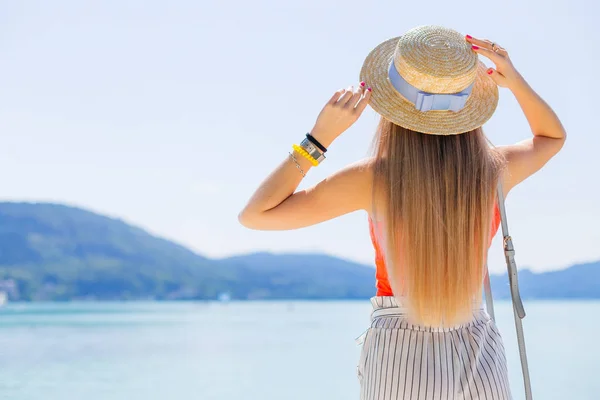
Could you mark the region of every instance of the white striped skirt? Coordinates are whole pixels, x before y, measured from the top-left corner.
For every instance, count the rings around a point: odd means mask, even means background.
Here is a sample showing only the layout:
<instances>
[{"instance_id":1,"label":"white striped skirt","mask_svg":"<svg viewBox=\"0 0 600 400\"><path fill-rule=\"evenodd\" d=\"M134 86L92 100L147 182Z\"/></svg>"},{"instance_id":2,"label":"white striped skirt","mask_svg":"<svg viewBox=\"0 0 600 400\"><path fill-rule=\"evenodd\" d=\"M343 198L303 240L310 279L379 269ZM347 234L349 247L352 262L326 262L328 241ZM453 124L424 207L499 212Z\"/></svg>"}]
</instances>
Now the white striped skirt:
<instances>
[{"instance_id":1,"label":"white striped skirt","mask_svg":"<svg viewBox=\"0 0 600 400\"><path fill-rule=\"evenodd\" d=\"M425 327L411 324L405 319L406 311L397 304L395 297L371 297L373 308L370 327L358 340L362 347L357 370L360 387L360 400L452 400L456 399L475 400L511 400L504 347L499 331L487 312L481 308L473 309L473 320L467 324L452 328Z\"/></svg>"}]
</instances>

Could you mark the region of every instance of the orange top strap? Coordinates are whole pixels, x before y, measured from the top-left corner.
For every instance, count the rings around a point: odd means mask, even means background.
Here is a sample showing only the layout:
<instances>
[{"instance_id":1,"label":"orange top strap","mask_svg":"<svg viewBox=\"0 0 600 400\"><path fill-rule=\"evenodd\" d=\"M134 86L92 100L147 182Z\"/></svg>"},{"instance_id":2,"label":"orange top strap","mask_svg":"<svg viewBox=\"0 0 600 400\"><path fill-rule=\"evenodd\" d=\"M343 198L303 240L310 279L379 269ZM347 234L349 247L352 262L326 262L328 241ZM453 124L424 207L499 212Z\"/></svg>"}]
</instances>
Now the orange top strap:
<instances>
[{"instance_id":1,"label":"orange top strap","mask_svg":"<svg viewBox=\"0 0 600 400\"><path fill-rule=\"evenodd\" d=\"M375 225L369 216L369 226L371 239L375 250L376 278L376 296L393 296L392 290L388 278L387 270L386 270L383 250L377 240L377 236L375 230ZM501 222L501 217L498 203L495 204L490 239L490 243L497 232Z\"/></svg>"}]
</instances>

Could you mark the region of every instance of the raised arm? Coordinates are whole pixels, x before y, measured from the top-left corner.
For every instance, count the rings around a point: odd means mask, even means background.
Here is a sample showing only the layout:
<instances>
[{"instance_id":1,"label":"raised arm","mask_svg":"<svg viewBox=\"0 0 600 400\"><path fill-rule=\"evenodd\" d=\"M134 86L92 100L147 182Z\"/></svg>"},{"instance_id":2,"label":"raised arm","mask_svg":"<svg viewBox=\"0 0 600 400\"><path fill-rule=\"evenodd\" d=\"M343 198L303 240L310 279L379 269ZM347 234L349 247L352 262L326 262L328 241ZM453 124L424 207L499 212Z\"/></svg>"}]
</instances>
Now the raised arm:
<instances>
[{"instance_id":1,"label":"raised arm","mask_svg":"<svg viewBox=\"0 0 600 400\"><path fill-rule=\"evenodd\" d=\"M251 229L264 230L289 230L313 225L356 210L369 208L371 200L371 167L368 159L349 166L334 174L308 190L295 192L303 177L311 167L311 163L299 153L293 151L263 182L256 191L238 217L241 224ZM336 92L326 104L317 119L315 126L311 131L311 135L323 146L328 147L335 139L355 122L364 110L370 98L370 89L366 89L362 83L355 89L351 87Z\"/></svg>"},{"instance_id":2,"label":"raised arm","mask_svg":"<svg viewBox=\"0 0 600 400\"><path fill-rule=\"evenodd\" d=\"M550 107L530 86L514 67L506 50L488 40L481 40L467 36L467 41L473 44L473 50L491 60L496 65L496 69L488 68L488 73L499 86L508 88L513 93L520 105L529 123L533 137L511 145L498 147L504 154L507 160L508 170L504 182L504 189L505 193L524 180L539 170L556 154L560 151L566 139L566 133L558 117Z\"/></svg>"}]
</instances>

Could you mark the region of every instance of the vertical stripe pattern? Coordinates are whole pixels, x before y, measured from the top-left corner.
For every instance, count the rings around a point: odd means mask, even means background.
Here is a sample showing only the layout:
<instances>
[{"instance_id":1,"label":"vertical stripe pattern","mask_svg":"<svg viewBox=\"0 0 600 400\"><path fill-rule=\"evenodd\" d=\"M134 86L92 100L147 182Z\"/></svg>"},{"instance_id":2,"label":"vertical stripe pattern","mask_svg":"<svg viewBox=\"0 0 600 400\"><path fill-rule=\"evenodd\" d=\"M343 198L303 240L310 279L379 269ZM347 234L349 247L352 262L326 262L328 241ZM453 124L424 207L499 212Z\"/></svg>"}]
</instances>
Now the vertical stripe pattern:
<instances>
[{"instance_id":1,"label":"vertical stripe pattern","mask_svg":"<svg viewBox=\"0 0 600 400\"><path fill-rule=\"evenodd\" d=\"M371 298L373 309L371 326L363 336L361 353L357 369L360 386L360 400L511 400L504 347L497 328L485 310L478 308L473 309L473 318L471 322L454 328L423 327L409 323L405 317L405 311L392 296L379 296Z\"/></svg>"}]
</instances>

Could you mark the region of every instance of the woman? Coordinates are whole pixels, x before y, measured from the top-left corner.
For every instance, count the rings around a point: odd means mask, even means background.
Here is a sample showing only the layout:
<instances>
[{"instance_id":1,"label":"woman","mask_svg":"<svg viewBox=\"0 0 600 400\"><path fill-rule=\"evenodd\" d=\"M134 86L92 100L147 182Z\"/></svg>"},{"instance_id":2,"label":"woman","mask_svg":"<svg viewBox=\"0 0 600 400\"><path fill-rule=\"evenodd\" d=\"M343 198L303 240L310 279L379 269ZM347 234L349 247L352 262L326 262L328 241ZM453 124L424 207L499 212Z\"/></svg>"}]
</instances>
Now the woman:
<instances>
[{"instance_id":1,"label":"woman","mask_svg":"<svg viewBox=\"0 0 600 400\"><path fill-rule=\"evenodd\" d=\"M358 366L362 399L511 399L504 348L496 326L482 307L482 290L488 246L500 223L496 189L500 183L505 195L516 185L537 171L561 149L567 137L560 121L548 105L536 94L513 66L505 49L487 40L480 40L442 27L424 26L380 44L365 58L359 86L337 91L325 105L309 134L261 185L239 216L241 223L250 229L287 230L313 225L358 210L367 210L377 257L377 294L373 299L372 324L366 334ZM308 171L325 159L325 153L335 139L356 121L368 104L382 116L376 134L375 154L336 173L310 189L296 192L297 186ZM495 148L489 146L480 127L492 116L498 101L498 86L508 88L516 97L529 123L533 137L513 145ZM478 59L478 54L490 59L497 68L487 68Z\"/></svg>"}]
</instances>

